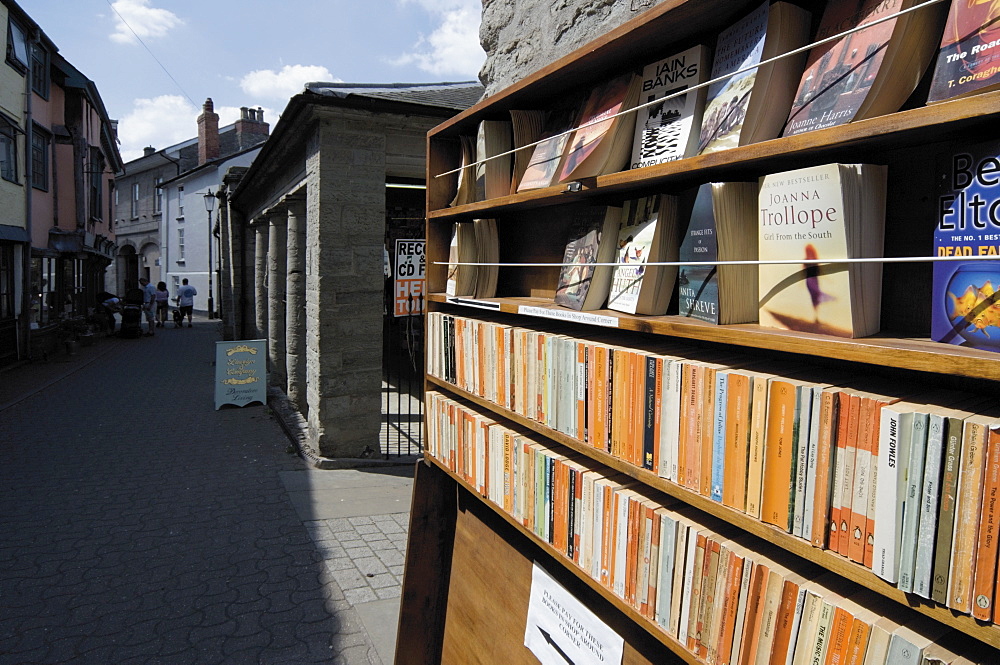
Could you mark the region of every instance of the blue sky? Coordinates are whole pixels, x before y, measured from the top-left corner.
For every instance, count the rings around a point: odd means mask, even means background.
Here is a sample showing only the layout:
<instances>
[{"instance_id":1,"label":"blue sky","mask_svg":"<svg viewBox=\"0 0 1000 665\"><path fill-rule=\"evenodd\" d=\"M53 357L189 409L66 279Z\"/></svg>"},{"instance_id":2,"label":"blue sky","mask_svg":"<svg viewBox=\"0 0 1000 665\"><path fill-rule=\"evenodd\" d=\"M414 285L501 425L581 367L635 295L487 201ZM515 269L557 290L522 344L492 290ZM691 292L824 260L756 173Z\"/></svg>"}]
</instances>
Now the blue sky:
<instances>
[{"instance_id":1,"label":"blue sky","mask_svg":"<svg viewBox=\"0 0 1000 665\"><path fill-rule=\"evenodd\" d=\"M196 118L206 97L212 97L222 125L235 121L241 106L262 107L272 130L289 97L301 91L307 81L337 81L370 83L475 80L485 57L478 40L482 0L167 0L18 0L20 5L56 44L62 56L96 83L111 117L119 121L120 148L126 161L140 156L145 145L159 149L197 135ZM133 29L153 55L132 34Z\"/></svg>"}]
</instances>

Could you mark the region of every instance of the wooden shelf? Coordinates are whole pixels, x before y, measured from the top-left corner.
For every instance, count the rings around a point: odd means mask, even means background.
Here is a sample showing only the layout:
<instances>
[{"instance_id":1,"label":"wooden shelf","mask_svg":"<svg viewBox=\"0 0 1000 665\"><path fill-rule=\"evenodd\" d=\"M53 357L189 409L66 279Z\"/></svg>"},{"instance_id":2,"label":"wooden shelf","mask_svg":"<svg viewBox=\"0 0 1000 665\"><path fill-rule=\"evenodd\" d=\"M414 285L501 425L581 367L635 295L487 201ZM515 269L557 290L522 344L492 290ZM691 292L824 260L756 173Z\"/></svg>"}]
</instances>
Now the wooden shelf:
<instances>
[{"instance_id":1,"label":"wooden shelf","mask_svg":"<svg viewBox=\"0 0 1000 665\"><path fill-rule=\"evenodd\" d=\"M618 323L617 329L751 348L757 348L875 365L886 367L978 379L1000 381L1000 354L935 342L925 338L900 338L884 332L872 337L852 339L768 328L752 324L719 326L679 316L650 317L629 315L610 310L584 313L615 318ZM572 312L553 303L551 299L521 297L478 299L482 301L499 304L499 312L517 315L522 306L538 307L563 312ZM428 301L447 304L449 298L443 294L428 294ZM482 311L475 308L468 308L472 311Z\"/></svg>"},{"instance_id":2,"label":"wooden shelf","mask_svg":"<svg viewBox=\"0 0 1000 665\"><path fill-rule=\"evenodd\" d=\"M564 184L456 207L428 211L428 220L448 220L484 217L526 209L562 205L595 198L635 196L652 189L667 192L714 180L754 178L773 171L782 171L807 165L842 160L859 161L852 153L861 143L866 151L885 151L917 144L938 142L977 126L987 127L995 123L1000 111L1000 90L990 93L919 108L839 126L712 153L658 165L601 176L584 181L582 191L569 193Z\"/></svg>"},{"instance_id":3,"label":"wooden shelf","mask_svg":"<svg viewBox=\"0 0 1000 665\"><path fill-rule=\"evenodd\" d=\"M622 599L594 579L564 554L529 530L501 508L489 500L482 500L483 503L537 546L564 563L564 567L569 570L586 585L595 591L635 623L690 665L705 665L683 645L668 634L656 623L650 621ZM482 498L478 491L463 479L452 472L438 460L429 455L425 454L424 460L442 470L461 487L481 500Z\"/></svg>"},{"instance_id":4,"label":"wooden shelf","mask_svg":"<svg viewBox=\"0 0 1000 665\"><path fill-rule=\"evenodd\" d=\"M428 375L427 382L464 399L577 452L581 453L602 465L629 476L661 492L772 544L800 558L815 564L859 585L872 590L896 602L1000 649L1000 627L981 623L968 615L958 613L914 595L905 593L881 579L868 569L835 553L813 547L810 543L660 477L654 473L614 457L607 453L500 406L469 393L445 381Z\"/></svg>"}]
</instances>

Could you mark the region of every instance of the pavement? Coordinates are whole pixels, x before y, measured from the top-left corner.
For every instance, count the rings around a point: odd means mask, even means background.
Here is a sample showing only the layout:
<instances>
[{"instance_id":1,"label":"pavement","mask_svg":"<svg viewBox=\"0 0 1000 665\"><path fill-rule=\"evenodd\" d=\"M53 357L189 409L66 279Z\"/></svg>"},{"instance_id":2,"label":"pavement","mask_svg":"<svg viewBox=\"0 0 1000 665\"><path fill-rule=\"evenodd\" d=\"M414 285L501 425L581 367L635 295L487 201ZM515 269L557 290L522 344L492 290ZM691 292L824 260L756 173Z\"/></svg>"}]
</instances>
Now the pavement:
<instances>
[{"instance_id":1,"label":"pavement","mask_svg":"<svg viewBox=\"0 0 1000 665\"><path fill-rule=\"evenodd\" d=\"M213 408L214 343L220 339L218 323L196 318L194 328L158 328L156 336L133 340L103 338L78 353L0 371L0 631L0 665L59 664L306 664L381 665L393 660L412 480L412 465L319 470L300 459L268 407L260 406Z\"/></svg>"}]
</instances>

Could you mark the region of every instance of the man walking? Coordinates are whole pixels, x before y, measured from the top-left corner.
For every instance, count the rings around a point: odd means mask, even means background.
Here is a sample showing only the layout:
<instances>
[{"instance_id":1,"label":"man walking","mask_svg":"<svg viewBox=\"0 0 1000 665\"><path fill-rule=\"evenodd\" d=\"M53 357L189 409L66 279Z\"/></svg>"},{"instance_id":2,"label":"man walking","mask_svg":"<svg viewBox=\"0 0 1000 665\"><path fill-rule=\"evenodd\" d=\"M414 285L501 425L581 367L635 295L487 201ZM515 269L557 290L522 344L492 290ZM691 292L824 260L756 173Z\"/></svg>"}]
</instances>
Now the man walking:
<instances>
[{"instance_id":1,"label":"man walking","mask_svg":"<svg viewBox=\"0 0 1000 665\"><path fill-rule=\"evenodd\" d=\"M155 300L156 288L151 284L147 278L141 277L139 282L143 292L143 311L148 327L147 336L154 336L155 314Z\"/></svg>"},{"instance_id":2,"label":"man walking","mask_svg":"<svg viewBox=\"0 0 1000 665\"><path fill-rule=\"evenodd\" d=\"M181 287L177 291L178 303L182 322L185 315L188 317L188 328L192 327L193 306L194 298L197 294L196 289L188 284L188 278L183 278Z\"/></svg>"}]
</instances>

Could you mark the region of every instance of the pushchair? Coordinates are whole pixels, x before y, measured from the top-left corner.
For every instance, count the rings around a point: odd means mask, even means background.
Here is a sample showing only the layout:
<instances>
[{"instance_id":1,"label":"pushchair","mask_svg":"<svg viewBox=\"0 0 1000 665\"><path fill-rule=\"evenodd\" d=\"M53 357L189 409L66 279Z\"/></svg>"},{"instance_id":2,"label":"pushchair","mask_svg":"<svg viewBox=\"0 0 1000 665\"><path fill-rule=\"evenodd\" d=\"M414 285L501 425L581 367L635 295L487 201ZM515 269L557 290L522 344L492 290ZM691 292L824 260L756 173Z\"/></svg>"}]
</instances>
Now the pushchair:
<instances>
[{"instance_id":1,"label":"pushchair","mask_svg":"<svg viewBox=\"0 0 1000 665\"><path fill-rule=\"evenodd\" d=\"M142 289L136 288L126 291L124 302L121 311L121 317L120 336L126 338L137 338L141 336L142 311L144 299L144 293Z\"/></svg>"}]
</instances>

